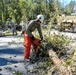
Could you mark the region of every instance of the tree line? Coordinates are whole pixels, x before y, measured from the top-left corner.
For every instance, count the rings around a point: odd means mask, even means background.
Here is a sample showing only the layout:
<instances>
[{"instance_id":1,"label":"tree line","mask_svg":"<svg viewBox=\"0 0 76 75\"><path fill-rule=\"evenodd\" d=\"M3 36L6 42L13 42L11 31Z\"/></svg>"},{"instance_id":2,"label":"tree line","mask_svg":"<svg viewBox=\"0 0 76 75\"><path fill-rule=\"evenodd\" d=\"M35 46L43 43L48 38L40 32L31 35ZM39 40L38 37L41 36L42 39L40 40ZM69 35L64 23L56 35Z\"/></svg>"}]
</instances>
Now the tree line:
<instances>
[{"instance_id":1,"label":"tree line","mask_svg":"<svg viewBox=\"0 0 76 75\"><path fill-rule=\"evenodd\" d=\"M64 4L59 1L61 0L0 0L0 24L5 23L8 18L12 18L12 19L15 23L19 24L22 18L26 20L24 21L29 21L31 19L35 19L38 14L43 14L45 18L45 20L49 20L50 18L54 17L55 14L56 16L61 14L65 14L69 15L74 12L75 1L71 1L70 3L65 6L63 5Z\"/></svg>"}]
</instances>

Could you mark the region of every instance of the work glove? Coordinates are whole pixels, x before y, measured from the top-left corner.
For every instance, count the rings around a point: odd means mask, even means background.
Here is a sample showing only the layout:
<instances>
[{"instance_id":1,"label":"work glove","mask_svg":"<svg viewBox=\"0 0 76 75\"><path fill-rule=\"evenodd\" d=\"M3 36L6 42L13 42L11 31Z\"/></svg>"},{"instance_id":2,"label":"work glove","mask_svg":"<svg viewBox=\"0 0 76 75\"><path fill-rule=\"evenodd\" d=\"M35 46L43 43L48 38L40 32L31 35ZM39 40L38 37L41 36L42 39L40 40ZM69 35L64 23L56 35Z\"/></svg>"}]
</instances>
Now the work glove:
<instances>
[{"instance_id":1,"label":"work glove","mask_svg":"<svg viewBox=\"0 0 76 75\"><path fill-rule=\"evenodd\" d=\"M35 39L33 35L32 35L31 39L34 40Z\"/></svg>"},{"instance_id":2,"label":"work glove","mask_svg":"<svg viewBox=\"0 0 76 75\"><path fill-rule=\"evenodd\" d=\"M41 40L40 41L44 40L43 39L43 36L41 36Z\"/></svg>"}]
</instances>

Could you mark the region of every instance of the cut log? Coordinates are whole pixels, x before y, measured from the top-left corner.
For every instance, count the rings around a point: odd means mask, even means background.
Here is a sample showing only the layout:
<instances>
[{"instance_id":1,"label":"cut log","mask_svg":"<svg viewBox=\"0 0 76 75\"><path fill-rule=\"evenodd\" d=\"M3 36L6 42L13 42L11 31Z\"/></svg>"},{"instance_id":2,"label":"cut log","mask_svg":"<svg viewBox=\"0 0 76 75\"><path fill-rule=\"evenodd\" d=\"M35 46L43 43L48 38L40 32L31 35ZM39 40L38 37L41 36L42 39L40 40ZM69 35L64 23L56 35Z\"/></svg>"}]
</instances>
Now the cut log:
<instances>
[{"instance_id":1,"label":"cut log","mask_svg":"<svg viewBox=\"0 0 76 75\"><path fill-rule=\"evenodd\" d=\"M53 63L56 67L60 73L62 75L72 75L72 73L70 67L68 66L67 65L64 61L59 59L57 55L53 50L54 49L49 49L51 50L48 50L49 57L50 57Z\"/></svg>"}]
</instances>

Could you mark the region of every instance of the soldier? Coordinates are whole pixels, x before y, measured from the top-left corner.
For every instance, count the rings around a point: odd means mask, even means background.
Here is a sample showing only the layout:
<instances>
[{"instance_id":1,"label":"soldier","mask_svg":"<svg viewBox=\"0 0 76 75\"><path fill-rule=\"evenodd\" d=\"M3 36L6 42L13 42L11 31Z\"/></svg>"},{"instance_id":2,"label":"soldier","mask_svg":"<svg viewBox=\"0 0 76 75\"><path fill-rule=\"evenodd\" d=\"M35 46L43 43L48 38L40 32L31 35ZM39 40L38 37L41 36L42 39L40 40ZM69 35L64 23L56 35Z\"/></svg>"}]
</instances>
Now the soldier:
<instances>
[{"instance_id":1,"label":"soldier","mask_svg":"<svg viewBox=\"0 0 76 75\"><path fill-rule=\"evenodd\" d=\"M8 20L11 26L13 36L14 34L15 32L17 36L17 34L16 27L13 21L9 18L8 19Z\"/></svg>"},{"instance_id":2,"label":"soldier","mask_svg":"<svg viewBox=\"0 0 76 75\"><path fill-rule=\"evenodd\" d=\"M25 46L24 53L24 59L25 61L29 61L30 48L33 41L35 40L35 42L37 38L34 37L32 33L35 29L37 29L39 33L41 40L43 40L43 37L41 29L41 22L42 24L44 20L44 16L42 15L38 15L36 20L31 20L28 24L26 29L23 33L24 35L24 48ZM37 47L36 48L37 50Z\"/></svg>"}]
</instances>

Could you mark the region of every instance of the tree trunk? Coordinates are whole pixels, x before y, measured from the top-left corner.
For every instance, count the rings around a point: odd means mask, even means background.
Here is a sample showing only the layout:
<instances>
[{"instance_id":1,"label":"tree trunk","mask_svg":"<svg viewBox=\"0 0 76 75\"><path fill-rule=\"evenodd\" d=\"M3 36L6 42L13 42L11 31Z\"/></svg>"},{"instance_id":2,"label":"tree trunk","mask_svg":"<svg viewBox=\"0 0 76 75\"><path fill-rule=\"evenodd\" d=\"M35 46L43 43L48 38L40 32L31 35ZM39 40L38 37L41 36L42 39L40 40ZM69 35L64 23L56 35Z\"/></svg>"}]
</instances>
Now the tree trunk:
<instances>
[{"instance_id":1,"label":"tree trunk","mask_svg":"<svg viewBox=\"0 0 76 75\"><path fill-rule=\"evenodd\" d=\"M47 52L49 53L49 57L50 57L53 63L56 67L61 75L72 75L70 67L68 66L67 65L64 61L59 59L57 55L53 50L54 49L51 49Z\"/></svg>"}]
</instances>

